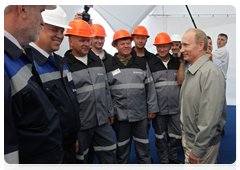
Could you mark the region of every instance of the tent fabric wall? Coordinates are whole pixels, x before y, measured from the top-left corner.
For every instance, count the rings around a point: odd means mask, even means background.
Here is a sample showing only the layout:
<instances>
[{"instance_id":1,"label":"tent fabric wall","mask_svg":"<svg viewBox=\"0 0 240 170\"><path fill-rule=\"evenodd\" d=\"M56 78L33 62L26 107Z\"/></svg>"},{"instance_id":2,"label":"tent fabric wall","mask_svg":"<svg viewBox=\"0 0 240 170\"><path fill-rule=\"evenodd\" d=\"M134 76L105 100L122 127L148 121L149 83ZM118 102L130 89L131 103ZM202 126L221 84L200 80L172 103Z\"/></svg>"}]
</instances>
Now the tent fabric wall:
<instances>
[{"instance_id":1,"label":"tent fabric wall","mask_svg":"<svg viewBox=\"0 0 240 170\"><path fill-rule=\"evenodd\" d=\"M114 54L116 51L111 45L112 38L115 31L121 29L125 29L131 33L137 25L144 25L148 30L150 37L147 42L146 47L150 52L157 53L153 43L156 35L161 32L165 32L171 35L176 33L182 35L189 29L194 27L186 8L184 5L111 5L94 5L93 9L89 10L94 23L102 24L108 31L104 47L110 54ZM236 105L236 10L233 6L227 5L228 6L218 5L188 5L198 29L201 29L212 38L213 44L213 51L217 49L217 37L219 33L226 33L229 38L227 45L230 54L227 84L227 105ZM69 22L73 19L76 13L83 11L83 5L61 5L67 14ZM60 50L57 52L62 56L69 47L67 40L69 38L65 38Z\"/></svg>"}]
</instances>

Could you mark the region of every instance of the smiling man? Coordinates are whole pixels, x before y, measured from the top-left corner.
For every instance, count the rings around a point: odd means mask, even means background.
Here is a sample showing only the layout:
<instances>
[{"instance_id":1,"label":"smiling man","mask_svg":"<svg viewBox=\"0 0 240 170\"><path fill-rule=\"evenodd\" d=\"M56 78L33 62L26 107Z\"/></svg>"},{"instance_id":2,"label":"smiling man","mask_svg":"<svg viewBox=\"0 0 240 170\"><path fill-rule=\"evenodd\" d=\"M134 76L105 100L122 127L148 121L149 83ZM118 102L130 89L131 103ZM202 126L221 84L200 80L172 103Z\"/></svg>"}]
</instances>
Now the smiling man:
<instances>
[{"instance_id":1,"label":"smiling man","mask_svg":"<svg viewBox=\"0 0 240 170\"><path fill-rule=\"evenodd\" d=\"M153 80L156 88L158 100L159 110L156 117L152 121L155 132L157 152L159 158L162 164L174 163L175 164L182 164L183 162L178 159L177 150L181 145L181 135L180 120L179 97L179 93L181 85L184 79L184 61L178 57L173 57L169 52L172 46L172 41L167 33L162 32L156 36L154 44L156 47L158 54L153 58L149 62L149 66L152 72ZM165 135L168 130L169 142L165 141Z\"/></svg>"},{"instance_id":2,"label":"smiling man","mask_svg":"<svg viewBox=\"0 0 240 170\"><path fill-rule=\"evenodd\" d=\"M188 61L191 65L185 73L185 79L180 92L180 100L181 113L180 118L182 126L182 145L185 155L185 164L214 164L217 162L222 133L226 120L227 113L226 100L226 84L224 75L220 69L212 62L211 62L206 54L208 43L206 34L201 29L189 29L184 35L181 42L182 46L181 52L184 54L184 60Z\"/></svg>"},{"instance_id":3,"label":"smiling man","mask_svg":"<svg viewBox=\"0 0 240 170\"><path fill-rule=\"evenodd\" d=\"M110 124L112 124L114 114L112 110L112 103L108 83L106 79L106 72L102 62L98 56L89 53L90 45L90 38L95 36L92 32L88 23L82 20L73 20L68 24L74 29L68 29L65 36L69 36L69 42L71 49L65 53L64 60L72 73L74 82L76 89L80 110L79 114L80 118L80 128L78 132L79 150L77 154L78 163L88 163L89 147L92 145L100 164L112 164L116 163L116 141Z\"/></svg>"},{"instance_id":4,"label":"smiling man","mask_svg":"<svg viewBox=\"0 0 240 170\"><path fill-rule=\"evenodd\" d=\"M27 54L33 58L34 64L33 74L52 104L56 109L59 115L60 119L60 124L62 132L62 145L64 153L63 163L75 163L76 159L76 154L75 147L77 132L79 125L79 117L78 119L79 108L74 84L73 83L71 74L67 66L63 61L62 57L54 53L55 51L59 50L59 49L64 37L63 33L65 28L70 28L67 21L66 14L59 5L55 10L43 12L43 17L45 24L39 35L39 40L24 47Z\"/></svg>"},{"instance_id":5,"label":"smiling man","mask_svg":"<svg viewBox=\"0 0 240 170\"><path fill-rule=\"evenodd\" d=\"M132 53L131 42L133 38L126 30L117 30L114 35L112 45L119 51L113 56L115 57L108 58L104 64L106 68L108 81L113 99L113 106L115 117L113 125L113 128L116 133L118 143L117 148L117 159L119 164L124 164L129 163L130 150L132 139L134 140L135 146L135 150L138 161L140 163L150 164L151 162L148 134L148 118L153 119L158 111L157 99L154 85L152 80L152 76L148 66L145 60L136 56Z\"/></svg>"}]
</instances>

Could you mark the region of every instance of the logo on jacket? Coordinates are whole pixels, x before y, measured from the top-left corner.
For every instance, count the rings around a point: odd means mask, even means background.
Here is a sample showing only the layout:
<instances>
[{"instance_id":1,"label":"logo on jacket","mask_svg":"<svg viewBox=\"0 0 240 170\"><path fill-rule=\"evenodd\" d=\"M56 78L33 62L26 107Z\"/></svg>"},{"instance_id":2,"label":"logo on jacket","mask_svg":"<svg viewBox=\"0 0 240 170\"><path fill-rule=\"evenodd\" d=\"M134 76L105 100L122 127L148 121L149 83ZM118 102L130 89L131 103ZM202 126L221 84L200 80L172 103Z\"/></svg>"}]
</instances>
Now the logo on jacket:
<instances>
[{"instance_id":1,"label":"logo on jacket","mask_svg":"<svg viewBox=\"0 0 240 170\"><path fill-rule=\"evenodd\" d=\"M97 73L97 75L105 75L102 73Z\"/></svg>"},{"instance_id":2,"label":"logo on jacket","mask_svg":"<svg viewBox=\"0 0 240 170\"><path fill-rule=\"evenodd\" d=\"M141 72L137 71L133 71L134 74L144 74Z\"/></svg>"}]
</instances>

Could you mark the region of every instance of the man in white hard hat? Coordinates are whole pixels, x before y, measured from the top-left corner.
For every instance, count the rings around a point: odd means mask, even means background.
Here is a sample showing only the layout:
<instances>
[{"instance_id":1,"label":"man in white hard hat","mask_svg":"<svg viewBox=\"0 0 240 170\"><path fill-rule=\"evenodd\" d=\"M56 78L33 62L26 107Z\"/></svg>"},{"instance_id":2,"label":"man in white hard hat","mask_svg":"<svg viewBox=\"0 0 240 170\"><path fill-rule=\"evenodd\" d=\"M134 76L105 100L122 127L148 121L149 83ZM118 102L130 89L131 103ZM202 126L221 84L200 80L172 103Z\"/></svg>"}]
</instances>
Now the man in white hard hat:
<instances>
[{"instance_id":1,"label":"man in white hard hat","mask_svg":"<svg viewBox=\"0 0 240 170\"><path fill-rule=\"evenodd\" d=\"M37 82L32 73L32 62L22 49L22 46L32 41L37 41L39 32L44 24L41 14L45 9L55 9L57 6L33 5L8 5L4 11L4 158L7 164L13 164L21 163L28 164L54 164L62 162L63 156L61 142L61 132L59 116L57 112Z\"/></svg>"},{"instance_id":2,"label":"man in white hard hat","mask_svg":"<svg viewBox=\"0 0 240 170\"><path fill-rule=\"evenodd\" d=\"M59 5L55 10L42 12L43 17L45 24L39 35L39 40L24 47L26 53L32 56L32 60L34 61L34 69L33 74L51 102L56 109L58 113L60 118L60 122L62 133L62 144L64 155L63 162L61 163L67 164L71 163L76 163L76 154L75 143L78 145L76 137L79 126L79 108L76 93L76 89L73 82L71 73L66 65L63 61L62 57L54 53L55 51L59 50L61 42L62 42L64 37L63 33L65 28L69 28L66 14L63 9Z\"/></svg>"},{"instance_id":3,"label":"man in white hard hat","mask_svg":"<svg viewBox=\"0 0 240 170\"><path fill-rule=\"evenodd\" d=\"M171 37L172 43L173 41L171 48L173 57L177 57L181 48L181 36L178 34L173 34Z\"/></svg>"}]
</instances>

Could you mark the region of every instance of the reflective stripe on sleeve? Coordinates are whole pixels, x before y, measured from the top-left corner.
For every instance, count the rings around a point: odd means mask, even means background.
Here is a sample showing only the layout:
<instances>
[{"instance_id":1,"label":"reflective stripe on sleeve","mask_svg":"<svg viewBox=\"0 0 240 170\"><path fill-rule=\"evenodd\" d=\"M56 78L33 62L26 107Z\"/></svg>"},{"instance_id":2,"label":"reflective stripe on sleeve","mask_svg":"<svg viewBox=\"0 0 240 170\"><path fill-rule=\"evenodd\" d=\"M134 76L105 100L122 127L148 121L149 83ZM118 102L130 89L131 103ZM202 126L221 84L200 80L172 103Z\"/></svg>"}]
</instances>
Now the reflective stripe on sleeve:
<instances>
[{"instance_id":1,"label":"reflective stripe on sleeve","mask_svg":"<svg viewBox=\"0 0 240 170\"><path fill-rule=\"evenodd\" d=\"M152 82L153 80L152 76L150 77L145 80L145 84Z\"/></svg>"},{"instance_id":2,"label":"reflective stripe on sleeve","mask_svg":"<svg viewBox=\"0 0 240 170\"><path fill-rule=\"evenodd\" d=\"M116 90L123 89L138 88L140 89L145 88L144 84L142 83L133 83L129 84L124 84L114 85L110 86L110 90Z\"/></svg>"},{"instance_id":3,"label":"reflective stripe on sleeve","mask_svg":"<svg viewBox=\"0 0 240 170\"><path fill-rule=\"evenodd\" d=\"M169 136L170 137L178 139L181 139L182 137L182 136L170 133L168 134Z\"/></svg>"},{"instance_id":4,"label":"reflective stripe on sleeve","mask_svg":"<svg viewBox=\"0 0 240 170\"><path fill-rule=\"evenodd\" d=\"M84 155L80 155L76 154L76 158L79 160L84 160L84 156L88 153L89 149L88 149L84 151L83 154Z\"/></svg>"},{"instance_id":5,"label":"reflective stripe on sleeve","mask_svg":"<svg viewBox=\"0 0 240 170\"><path fill-rule=\"evenodd\" d=\"M4 155L5 162L9 164L19 164L19 151L15 151Z\"/></svg>"},{"instance_id":6,"label":"reflective stripe on sleeve","mask_svg":"<svg viewBox=\"0 0 240 170\"><path fill-rule=\"evenodd\" d=\"M109 151L115 149L116 149L116 144L114 144L110 146L97 146L93 147L95 151Z\"/></svg>"}]
</instances>

